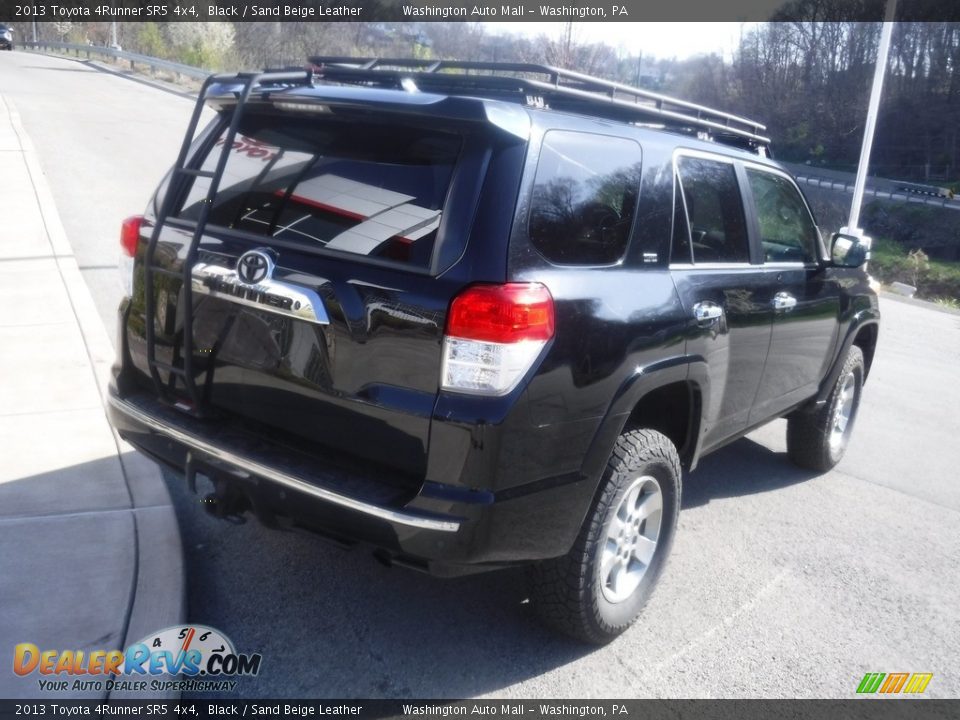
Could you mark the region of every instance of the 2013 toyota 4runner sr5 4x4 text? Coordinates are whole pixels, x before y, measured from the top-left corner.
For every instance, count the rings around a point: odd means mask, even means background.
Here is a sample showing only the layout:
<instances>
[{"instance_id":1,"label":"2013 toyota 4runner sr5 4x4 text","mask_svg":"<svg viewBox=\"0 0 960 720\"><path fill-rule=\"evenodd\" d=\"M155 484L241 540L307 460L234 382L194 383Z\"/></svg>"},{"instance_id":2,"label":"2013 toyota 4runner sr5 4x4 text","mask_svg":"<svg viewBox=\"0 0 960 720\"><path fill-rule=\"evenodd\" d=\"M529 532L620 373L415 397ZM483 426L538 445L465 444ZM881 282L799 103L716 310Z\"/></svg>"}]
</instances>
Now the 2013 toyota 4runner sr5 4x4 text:
<instances>
[{"instance_id":1,"label":"2013 toyota 4runner sr5 4x4 text","mask_svg":"<svg viewBox=\"0 0 960 720\"><path fill-rule=\"evenodd\" d=\"M868 248L855 237L835 235L828 250L798 185L770 158L763 125L732 115L583 75L544 66L314 58L307 70L212 76L204 85L176 162L143 215L126 220L121 233L127 294L119 310L118 356L108 399L108 415L122 436L146 454L180 471L194 489L198 472L214 482L213 509L224 516L252 511L267 524L304 527L345 542L371 545L382 559L444 576L529 563L532 599L547 623L586 642L608 642L634 622L663 568L677 527L683 469L694 469L700 457L773 419L786 416L789 458L806 469L825 472L843 458L877 343L879 311L863 267ZM202 131L198 120L205 105L217 113Z\"/></svg>"}]
</instances>

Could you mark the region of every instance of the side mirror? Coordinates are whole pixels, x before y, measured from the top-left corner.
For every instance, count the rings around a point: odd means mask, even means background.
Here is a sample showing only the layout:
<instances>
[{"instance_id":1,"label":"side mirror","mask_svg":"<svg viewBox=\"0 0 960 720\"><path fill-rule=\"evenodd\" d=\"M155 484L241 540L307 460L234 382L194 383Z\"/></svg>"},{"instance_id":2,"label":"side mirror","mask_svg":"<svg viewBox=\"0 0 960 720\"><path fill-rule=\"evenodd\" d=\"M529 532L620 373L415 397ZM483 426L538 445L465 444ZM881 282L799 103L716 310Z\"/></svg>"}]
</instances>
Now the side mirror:
<instances>
[{"instance_id":1,"label":"side mirror","mask_svg":"<svg viewBox=\"0 0 960 720\"><path fill-rule=\"evenodd\" d=\"M838 267L853 268L861 267L869 258L869 253L872 242L870 238L866 237L847 234L841 232L833 235L831 243L831 259L833 264Z\"/></svg>"}]
</instances>

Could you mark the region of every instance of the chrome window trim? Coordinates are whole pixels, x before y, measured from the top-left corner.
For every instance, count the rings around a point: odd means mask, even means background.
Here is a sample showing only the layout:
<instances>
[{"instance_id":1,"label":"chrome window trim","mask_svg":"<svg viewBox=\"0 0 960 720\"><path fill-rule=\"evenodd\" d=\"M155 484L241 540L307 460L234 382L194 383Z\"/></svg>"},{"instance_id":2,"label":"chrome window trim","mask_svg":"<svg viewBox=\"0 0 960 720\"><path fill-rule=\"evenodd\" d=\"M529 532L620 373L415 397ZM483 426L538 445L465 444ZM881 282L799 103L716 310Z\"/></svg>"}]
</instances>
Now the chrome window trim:
<instances>
[{"instance_id":1,"label":"chrome window trim","mask_svg":"<svg viewBox=\"0 0 960 720\"><path fill-rule=\"evenodd\" d=\"M678 171L677 161L681 157L692 157L717 161L733 165L738 161L743 162L741 158L736 158L722 154L689 148L677 147L672 154L672 160L674 172Z\"/></svg>"},{"instance_id":2,"label":"chrome window trim","mask_svg":"<svg viewBox=\"0 0 960 720\"><path fill-rule=\"evenodd\" d=\"M397 510L368 503L316 486L300 478L283 472L252 459L214 445L180 430L145 412L131 403L111 394L107 400L114 408L158 433L245 471L283 486L287 488L342 507L391 522L406 526L443 532L457 532L461 526L459 521L436 518L412 511Z\"/></svg>"},{"instance_id":3,"label":"chrome window trim","mask_svg":"<svg viewBox=\"0 0 960 720\"><path fill-rule=\"evenodd\" d=\"M764 262L760 267L776 269L818 269L819 265L816 263L797 261L777 261L773 262Z\"/></svg>"},{"instance_id":4,"label":"chrome window trim","mask_svg":"<svg viewBox=\"0 0 960 720\"><path fill-rule=\"evenodd\" d=\"M763 269L763 265L740 262L732 262L728 263L671 263L668 267L669 270L726 270L741 271L746 270L755 271L759 271Z\"/></svg>"},{"instance_id":5,"label":"chrome window trim","mask_svg":"<svg viewBox=\"0 0 960 720\"><path fill-rule=\"evenodd\" d=\"M768 263L756 264L739 262L723 263L669 263L668 270L687 270L694 269L717 270L761 270L765 269L778 270L814 270L819 269L819 265L812 263L780 261Z\"/></svg>"}]
</instances>

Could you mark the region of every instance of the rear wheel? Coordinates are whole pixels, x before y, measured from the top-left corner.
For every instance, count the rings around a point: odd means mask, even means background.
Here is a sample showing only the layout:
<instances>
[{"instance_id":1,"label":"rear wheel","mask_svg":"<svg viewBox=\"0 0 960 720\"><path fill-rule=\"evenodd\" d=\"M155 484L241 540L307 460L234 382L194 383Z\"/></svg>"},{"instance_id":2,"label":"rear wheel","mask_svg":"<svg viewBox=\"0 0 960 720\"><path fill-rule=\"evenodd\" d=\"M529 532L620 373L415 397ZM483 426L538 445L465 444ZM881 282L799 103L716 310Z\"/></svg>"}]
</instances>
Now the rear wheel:
<instances>
[{"instance_id":1,"label":"rear wheel","mask_svg":"<svg viewBox=\"0 0 960 720\"><path fill-rule=\"evenodd\" d=\"M597 498L572 549L566 556L537 564L531 568L532 599L542 619L556 629L579 640L595 644L608 643L629 627L637 617L648 599L662 569L672 543L679 511L681 470L676 449L666 437L654 430L636 430L621 435L610 458Z\"/></svg>"},{"instance_id":2,"label":"rear wheel","mask_svg":"<svg viewBox=\"0 0 960 720\"><path fill-rule=\"evenodd\" d=\"M842 369L827 401L820 409L810 412L801 412L789 418L787 428L787 443L788 455L792 462L802 468L823 472L830 470L840 461L845 453L854 425L862 393L865 366L861 349L855 345L850 348Z\"/></svg>"}]
</instances>

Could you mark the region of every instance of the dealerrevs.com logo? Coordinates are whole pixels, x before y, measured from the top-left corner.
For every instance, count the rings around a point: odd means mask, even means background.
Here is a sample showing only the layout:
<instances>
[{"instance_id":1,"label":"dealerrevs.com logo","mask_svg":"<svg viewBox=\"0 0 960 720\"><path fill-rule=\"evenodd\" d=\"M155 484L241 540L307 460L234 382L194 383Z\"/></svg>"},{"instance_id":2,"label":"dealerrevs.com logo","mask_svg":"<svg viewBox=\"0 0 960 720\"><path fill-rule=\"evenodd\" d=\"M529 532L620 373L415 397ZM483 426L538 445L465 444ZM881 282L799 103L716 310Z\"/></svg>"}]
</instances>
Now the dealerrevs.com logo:
<instances>
[{"instance_id":1,"label":"dealerrevs.com logo","mask_svg":"<svg viewBox=\"0 0 960 720\"><path fill-rule=\"evenodd\" d=\"M82 691L232 691L237 685L236 677L258 675L261 663L262 655L238 653L230 639L216 629L200 625L170 627L130 645L126 650L75 650L41 649L34 643L20 643L14 647L13 672L22 677L38 675L39 690L47 692Z\"/></svg>"}]
</instances>

